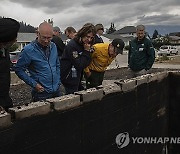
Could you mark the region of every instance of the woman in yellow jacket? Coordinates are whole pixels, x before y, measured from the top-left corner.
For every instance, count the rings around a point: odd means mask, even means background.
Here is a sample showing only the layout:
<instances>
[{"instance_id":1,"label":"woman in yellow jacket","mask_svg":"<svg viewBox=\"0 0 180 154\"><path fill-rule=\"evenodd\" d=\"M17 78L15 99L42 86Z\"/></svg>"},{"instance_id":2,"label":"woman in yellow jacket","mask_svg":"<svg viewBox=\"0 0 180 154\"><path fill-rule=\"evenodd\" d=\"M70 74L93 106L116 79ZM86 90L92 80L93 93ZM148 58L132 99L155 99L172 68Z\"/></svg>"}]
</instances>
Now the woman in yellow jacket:
<instances>
[{"instance_id":1,"label":"woman in yellow jacket","mask_svg":"<svg viewBox=\"0 0 180 154\"><path fill-rule=\"evenodd\" d=\"M124 44L123 40L119 39L115 39L110 43L101 43L93 45L93 52L91 58L92 56L92 60L90 64L87 68L84 69L86 81L86 86L87 90L89 88L96 87L100 85L102 85L103 80L105 71L106 69L111 63L119 53L122 54L124 46Z\"/></svg>"}]
</instances>

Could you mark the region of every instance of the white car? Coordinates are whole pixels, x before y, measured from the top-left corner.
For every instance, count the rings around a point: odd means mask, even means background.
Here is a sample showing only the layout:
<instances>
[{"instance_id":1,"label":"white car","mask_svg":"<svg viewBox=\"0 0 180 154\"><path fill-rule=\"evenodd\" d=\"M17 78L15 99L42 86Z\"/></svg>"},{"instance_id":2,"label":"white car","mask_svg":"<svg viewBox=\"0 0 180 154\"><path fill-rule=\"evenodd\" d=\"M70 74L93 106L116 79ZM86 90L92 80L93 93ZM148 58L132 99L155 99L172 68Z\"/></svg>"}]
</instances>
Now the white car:
<instances>
[{"instance_id":1,"label":"white car","mask_svg":"<svg viewBox=\"0 0 180 154\"><path fill-rule=\"evenodd\" d=\"M162 46L161 46L158 52L158 55L167 55L176 54L177 56L178 52L178 49L177 48L173 46L164 45Z\"/></svg>"}]
</instances>

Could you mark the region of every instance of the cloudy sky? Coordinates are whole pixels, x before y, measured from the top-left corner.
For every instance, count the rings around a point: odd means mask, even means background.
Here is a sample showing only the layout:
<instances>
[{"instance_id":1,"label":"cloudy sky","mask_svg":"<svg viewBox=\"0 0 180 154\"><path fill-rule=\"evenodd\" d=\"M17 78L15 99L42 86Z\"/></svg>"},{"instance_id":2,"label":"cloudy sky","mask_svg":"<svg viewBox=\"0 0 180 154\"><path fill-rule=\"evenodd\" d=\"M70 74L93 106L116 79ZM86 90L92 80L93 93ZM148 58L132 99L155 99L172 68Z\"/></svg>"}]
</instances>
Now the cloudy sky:
<instances>
[{"instance_id":1,"label":"cloudy sky","mask_svg":"<svg viewBox=\"0 0 180 154\"><path fill-rule=\"evenodd\" d=\"M23 21L31 25L36 27L43 21L49 19L53 19L54 23L54 26L59 26L62 31L68 26L72 26L78 29L85 23L90 22L94 24L101 23L103 24L105 28L109 28L112 21L117 29L127 26L135 25L139 24L152 25L180 25L180 0L73 0L12 0L0 0L0 16L10 17L14 18L19 21Z\"/></svg>"}]
</instances>

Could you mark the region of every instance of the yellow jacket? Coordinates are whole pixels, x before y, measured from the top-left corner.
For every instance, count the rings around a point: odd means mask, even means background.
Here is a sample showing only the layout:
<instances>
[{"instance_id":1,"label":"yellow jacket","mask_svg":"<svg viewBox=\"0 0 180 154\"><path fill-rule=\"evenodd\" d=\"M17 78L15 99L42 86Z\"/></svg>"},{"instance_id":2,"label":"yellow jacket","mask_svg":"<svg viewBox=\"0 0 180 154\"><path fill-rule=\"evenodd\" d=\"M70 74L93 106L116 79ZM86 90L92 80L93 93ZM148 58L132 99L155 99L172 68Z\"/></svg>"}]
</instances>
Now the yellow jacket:
<instances>
[{"instance_id":1,"label":"yellow jacket","mask_svg":"<svg viewBox=\"0 0 180 154\"><path fill-rule=\"evenodd\" d=\"M114 59L115 58L110 57L108 53L108 51L109 43L100 43L93 45L93 48L94 50L92 54L92 60L89 66L84 69L84 72L90 72L90 70L93 70L99 72L104 72L106 69L111 63Z\"/></svg>"}]
</instances>

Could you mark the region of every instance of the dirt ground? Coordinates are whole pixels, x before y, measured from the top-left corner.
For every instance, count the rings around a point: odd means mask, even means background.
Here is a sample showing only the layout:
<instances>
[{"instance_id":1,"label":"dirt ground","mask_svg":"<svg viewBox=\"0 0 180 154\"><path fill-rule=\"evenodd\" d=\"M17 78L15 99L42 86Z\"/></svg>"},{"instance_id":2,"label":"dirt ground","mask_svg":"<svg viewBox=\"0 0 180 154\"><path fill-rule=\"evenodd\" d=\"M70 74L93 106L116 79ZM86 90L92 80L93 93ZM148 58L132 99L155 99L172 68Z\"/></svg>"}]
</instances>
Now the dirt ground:
<instances>
[{"instance_id":1,"label":"dirt ground","mask_svg":"<svg viewBox=\"0 0 180 154\"><path fill-rule=\"evenodd\" d=\"M159 60L155 62L157 63L161 63L168 64L174 64L175 65L180 64L180 56L175 56L171 57L168 57L168 60L163 59L163 57L159 57L158 59Z\"/></svg>"}]
</instances>

